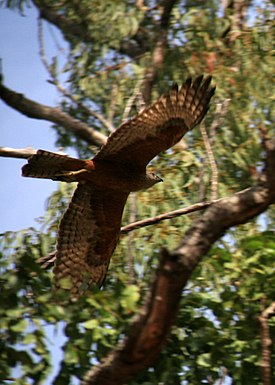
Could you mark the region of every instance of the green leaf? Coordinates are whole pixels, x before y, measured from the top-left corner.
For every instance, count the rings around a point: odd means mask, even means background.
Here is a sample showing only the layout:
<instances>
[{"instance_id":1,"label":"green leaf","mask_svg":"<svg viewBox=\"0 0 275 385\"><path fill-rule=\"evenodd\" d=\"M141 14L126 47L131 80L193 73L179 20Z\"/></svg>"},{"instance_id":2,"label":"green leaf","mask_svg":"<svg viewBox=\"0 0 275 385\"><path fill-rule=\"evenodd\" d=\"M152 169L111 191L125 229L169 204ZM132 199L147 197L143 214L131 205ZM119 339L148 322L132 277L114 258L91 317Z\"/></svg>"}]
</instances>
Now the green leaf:
<instances>
[{"instance_id":1,"label":"green leaf","mask_svg":"<svg viewBox=\"0 0 275 385\"><path fill-rule=\"evenodd\" d=\"M94 319L87 321L83 323L83 326L87 329L93 330L98 327L99 323L99 321L95 319Z\"/></svg>"},{"instance_id":2,"label":"green leaf","mask_svg":"<svg viewBox=\"0 0 275 385\"><path fill-rule=\"evenodd\" d=\"M120 303L123 308L129 311L133 311L136 310L137 303L140 297L139 288L135 285L128 285L124 290L122 294L122 298L120 299Z\"/></svg>"},{"instance_id":3,"label":"green leaf","mask_svg":"<svg viewBox=\"0 0 275 385\"><path fill-rule=\"evenodd\" d=\"M13 325L10 327L12 331L16 332L21 333L28 327L28 323L27 320L23 319L21 320L20 320L14 325Z\"/></svg>"}]
</instances>

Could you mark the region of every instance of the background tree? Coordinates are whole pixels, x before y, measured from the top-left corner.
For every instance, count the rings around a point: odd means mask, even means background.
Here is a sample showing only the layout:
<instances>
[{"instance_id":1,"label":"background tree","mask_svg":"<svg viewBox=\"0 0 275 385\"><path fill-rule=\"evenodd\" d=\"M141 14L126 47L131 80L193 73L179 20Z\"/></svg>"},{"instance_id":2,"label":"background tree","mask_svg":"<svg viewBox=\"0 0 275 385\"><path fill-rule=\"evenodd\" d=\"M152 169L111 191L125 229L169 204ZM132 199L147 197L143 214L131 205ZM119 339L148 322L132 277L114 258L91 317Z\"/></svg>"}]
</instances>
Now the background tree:
<instances>
[{"instance_id":1,"label":"background tree","mask_svg":"<svg viewBox=\"0 0 275 385\"><path fill-rule=\"evenodd\" d=\"M54 251L57 226L72 191L72 186L63 184L49 199L43 223L39 229L25 229L16 234L8 232L3 235L1 246L1 341L0 380L4 381L11 377L12 368L19 365L22 373L15 383L45 383L53 365L47 343L47 325L62 328L67 339L63 347L64 355L54 384L77 383L85 377L84 384L200 384L222 364L229 368L236 384L271 384L274 352L263 340L263 331L258 322L265 316L265 341L274 334L274 321L263 311L272 308L275 246L274 235L274 208L268 208L275 200L275 160L272 125L271 88L272 77L271 34L273 9L271 2L241 1L152 1L31 1L40 13L39 35L42 59L49 73L50 81L62 94L59 107L44 106L1 84L0 95L5 103L29 117L52 121L59 147L75 148L80 157L91 157L113 129L137 111L140 102L151 103L174 82L182 82L185 77L204 73L213 75L217 86L216 98L201 130L196 129L175 147L158 157L151 166L166 182L150 190L133 195L125 210L124 224L220 197L202 213L194 213L140 228L122 237L114 256L104 289L65 306L52 295L51 273L37 265L36 258L47 257ZM59 28L69 45L65 67L60 68L58 57L47 59L43 47L43 25L48 22ZM26 158L29 153L1 149L0 155ZM5 6L24 9L25 1L1 2ZM65 72L70 82L63 84L59 76ZM260 219L254 218L264 212Z\"/></svg>"}]
</instances>

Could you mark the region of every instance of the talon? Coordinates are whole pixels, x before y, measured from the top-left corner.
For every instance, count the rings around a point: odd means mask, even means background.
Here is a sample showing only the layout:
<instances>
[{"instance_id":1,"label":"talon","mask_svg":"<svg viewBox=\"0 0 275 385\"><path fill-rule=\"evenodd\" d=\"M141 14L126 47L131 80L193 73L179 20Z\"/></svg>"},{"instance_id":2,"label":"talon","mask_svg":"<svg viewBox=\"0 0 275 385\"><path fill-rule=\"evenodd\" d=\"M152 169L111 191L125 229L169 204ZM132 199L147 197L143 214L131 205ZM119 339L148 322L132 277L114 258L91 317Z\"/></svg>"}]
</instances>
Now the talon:
<instances>
[{"instance_id":1,"label":"talon","mask_svg":"<svg viewBox=\"0 0 275 385\"><path fill-rule=\"evenodd\" d=\"M59 172L54 175L54 180L58 180L68 182L74 182L79 180L79 176L84 174L88 172L86 169L79 169L81 170L73 171L63 171Z\"/></svg>"},{"instance_id":2,"label":"talon","mask_svg":"<svg viewBox=\"0 0 275 385\"><path fill-rule=\"evenodd\" d=\"M61 172L58 174L55 175L57 176L64 176L71 177L79 175L85 173L87 173L87 170L85 169L81 169L81 170L66 172L68 171Z\"/></svg>"}]
</instances>

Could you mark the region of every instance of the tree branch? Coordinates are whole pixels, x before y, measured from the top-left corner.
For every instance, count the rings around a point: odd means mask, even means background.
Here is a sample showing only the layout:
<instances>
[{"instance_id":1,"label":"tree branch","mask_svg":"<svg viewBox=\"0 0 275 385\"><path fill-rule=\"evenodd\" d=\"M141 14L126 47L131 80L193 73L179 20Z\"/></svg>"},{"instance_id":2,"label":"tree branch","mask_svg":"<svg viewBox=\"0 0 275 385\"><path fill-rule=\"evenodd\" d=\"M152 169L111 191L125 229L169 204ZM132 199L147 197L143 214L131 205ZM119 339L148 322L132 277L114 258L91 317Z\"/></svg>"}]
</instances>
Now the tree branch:
<instances>
[{"instance_id":1,"label":"tree branch","mask_svg":"<svg viewBox=\"0 0 275 385\"><path fill-rule=\"evenodd\" d=\"M266 154L265 168L265 172L261 174L259 180L263 182L264 183L269 183L271 187L275 185L275 155L274 157L275 149L275 138L271 139L266 126L262 123L259 127L259 130L262 141L262 146ZM275 188L272 192L272 189L270 187L270 191L273 196L275 196Z\"/></svg>"},{"instance_id":2,"label":"tree branch","mask_svg":"<svg viewBox=\"0 0 275 385\"><path fill-rule=\"evenodd\" d=\"M247 21L249 8L253 0L223 0L224 14L223 16L225 20L227 20L229 25L227 27L223 32L222 37L227 45L232 45L240 35L247 27Z\"/></svg>"},{"instance_id":3,"label":"tree branch","mask_svg":"<svg viewBox=\"0 0 275 385\"><path fill-rule=\"evenodd\" d=\"M39 18L38 23L38 31L39 49L39 53L43 64L48 73L51 78L50 83L56 86L56 87L61 94L70 100L83 110L84 110L90 115L94 117L102 123L110 132L114 131L114 128L110 121L106 119L103 115L89 108L84 104L80 102L77 98L66 90L61 84L58 79L57 75L53 69L49 64L46 57L43 38L43 31L42 20L43 19Z\"/></svg>"},{"instance_id":4,"label":"tree branch","mask_svg":"<svg viewBox=\"0 0 275 385\"><path fill-rule=\"evenodd\" d=\"M56 26L71 43L75 40L90 44L95 42L95 38L90 32L87 26L87 22L84 17L78 22L67 17L65 7L63 13L57 13L55 5L49 5L47 1L39 0L33 0L33 2L40 12L40 17L50 23ZM119 48L110 46L110 48L117 50L121 54L126 55L132 58L142 55L148 51L149 47L147 43L147 39L144 37L145 32L141 27L136 33L136 34L127 40L122 40ZM79 9L75 10L75 14L80 14Z\"/></svg>"},{"instance_id":5,"label":"tree branch","mask_svg":"<svg viewBox=\"0 0 275 385\"><path fill-rule=\"evenodd\" d=\"M268 321L271 317L275 315L275 301L267 307L262 310L261 314L257 318L259 323L260 329L261 344L262 356L261 364L262 380L263 385L271 385L271 349L272 341L270 337L270 333ZM266 299L262 297L262 307L264 307L266 303Z\"/></svg>"},{"instance_id":6,"label":"tree branch","mask_svg":"<svg viewBox=\"0 0 275 385\"><path fill-rule=\"evenodd\" d=\"M159 264L153 284L146 302L139 314L131 326L128 335L121 344L107 356L103 363L92 368L84 378L83 385L118 385L126 383L138 373L154 363L165 343L171 327L175 320L182 292L194 269L209 250L214 242L222 236L229 227L244 223L263 212L271 203L268 198L269 194L265 186L256 186L214 204L195 223L186 234L178 247L172 252L162 251Z\"/></svg>"},{"instance_id":7,"label":"tree branch","mask_svg":"<svg viewBox=\"0 0 275 385\"><path fill-rule=\"evenodd\" d=\"M223 119L227 114L231 100L232 99L226 98L228 99L224 99L223 101L216 104L216 109L213 120L210 127L210 141L212 141L214 136L215 135L217 130L219 129L222 123Z\"/></svg>"},{"instance_id":8,"label":"tree branch","mask_svg":"<svg viewBox=\"0 0 275 385\"><path fill-rule=\"evenodd\" d=\"M202 210L208 207L212 204L222 200L223 199L218 199L220 200L216 200L205 202L203 202L197 203L188 207L172 211L165 213L149 218L131 223L121 228L121 234L126 234L134 230L152 225L154 225L164 220L175 218L179 216L185 215L196 211Z\"/></svg>"},{"instance_id":9,"label":"tree branch","mask_svg":"<svg viewBox=\"0 0 275 385\"><path fill-rule=\"evenodd\" d=\"M30 147L19 149L12 148L8 147L0 147L0 157L6 157L23 159L27 159L31 156L36 154L37 152L37 150ZM67 155L65 152L60 150L61 151L56 152L56 154L63 155Z\"/></svg>"},{"instance_id":10,"label":"tree branch","mask_svg":"<svg viewBox=\"0 0 275 385\"><path fill-rule=\"evenodd\" d=\"M216 103L216 109L213 120L210 127L210 137L208 137L204 122L201 123L200 128L201 133L204 143L205 148L207 153L208 163L210 164L211 172L211 200L217 199L218 191L218 169L212 148L212 146L215 136L216 132L220 126L223 118L226 114L228 110L230 99L226 99L221 103ZM206 192L206 185L201 183L199 189L199 200L204 200ZM202 161L202 166L199 177L199 181L202 181L205 171L205 157Z\"/></svg>"},{"instance_id":11,"label":"tree branch","mask_svg":"<svg viewBox=\"0 0 275 385\"><path fill-rule=\"evenodd\" d=\"M169 212L153 217L131 223L121 228L121 234L127 234L131 232L140 228L156 224L164 220L167 220L193 212L197 211L202 210L208 207L212 204L224 200L222 199L211 201L198 203L182 209L176 210ZM55 252L48 255L38 258L36 262L44 268L52 268L55 260ZM1 150L0 153L1 156Z\"/></svg>"},{"instance_id":12,"label":"tree branch","mask_svg":"<svg viewBox=\"0 0 275 385\"><path fill-rule=\"evenodd\" d=\"M204 144L207 153L208 161L210 165L211 171L211 200L216 199L217 199L218 189L218 168L215 159L210 140L209 140L208 136L204 122L203 121L200 125L200 129Z\"/></svg>"},{"instance_id":13,"label":"tree branch","mask_svg":"<svg viewBox=\"0 0 275 385\"><path fill-rule=\"evenodd\" d=\"M212 246L230 227L245 223L266 210L268 206L275 202L275 178L268 173L267 166L264 180L257 185L240 192L231 197L223 199L211 205L205 212L192 226L187 232L176 249L171 252L162 249L159 263L154 280L147 299L131 326L127 336L106 358L102 363L92 368L86 375L83 381L83 385L120 385L126 383L136 375L154 363L167 340L171 327L175 321L182 292L192 273L201 260L205 256ZM269 149L267 156L267 164L275 164L275 145L267 138Z\"/></svg>"},{"instance_id":14,"label":"tree branch","mask_svg":"<svg viewBox=\"0 0 275 385\"><path fill-rule=\"evenodd\" d=\"M126 122L129 118L130 113L134 103L140 94L140 90L143 82L145 80L141 79L136 83L135 87L131 96L128 100L122 117L122 122ZM139 110L138 112L140 112Z\"/></svg>"},{"instance_id":15,"label":"tree branch","mask_svg":"<svg viewBox=\"0 0 275 385\"><path fill-rule=\"evenodd\" d=\"M151 65L147 69L145 75L145 79L143 91L143 96L146 104L150 104L151 98L152 88L157 78L157 75L160 69L163 67L165 51L168 48L167 41L170 20L173 8L178 0L163 0L161 4L162 11L159 26L156 30L157 32L156 41L154 49L152 55L152 61Z\"/></svg>"},{"instance_id":16,"label":"tree branch","mask_svg":"<svg viewBox=\"0 0 275 385\"><path fill-rule=\"evenodd\" d=\"M134 284L135 282L134 256L134 252L136 243L135 241L135 237L133 233L131 233L127 238L127 252L128 260L129 280L129 284ZM129 218L130 222L134 222L136 220L137 212L137 195L136 193L132 193L129 197L130 203L130 214Z\"/></svg>"},{"instance_id":17,"label":"tree branch","mask_svg":"<svg viewBox=\"0 0 275 385\"><path fill-rule=\"evenodd\" d=\"M16 158L27 159L31 156L35 154L38 151L30 147L21 149L16 149L8 147L0 147L0 157L7 157Z\"/></svg>"},{"instance_id":18,"label":"tree branch","mask_svg":"<svg viewBox=\"0 0 275 385\"><path fill-rule=\"evenodd\" d=\"M246 222L263 212L275 201L275 179L274 175L275 157L275 142L269 137L266 127L260 126L263 144L266 154L266 164L265 169L257 185L237 193L231 197L221 199L215 202L208 202L194 205L201 209L204 205L211 205L200 218L196 221L185 235L176 249L171 252L163 249L153 283L146 302L132 324L127 336L107 357L100 365L94 367L88 372L83 381L83 385L119 385L126 382L155 362L166 341L172 325L175 321L182 292L193 271L212 246L225 232L229 228ZM181 210L176 210L177 214ZM52 253L51 258L55 258Z\"/></svg>"},{"instance_id":19,"label":"tree branch","mask_svg":"<svg viewBox=\"0 0 275 385\"><path fill-rule=\"evenodd\" d=\"M85 141L89 144L93 144L99 146L103 145L106 141L106 136L97 131L93 130L91 127L56 108L47 106L36 102L25 97L24 95L11 90L0 83L0 97L6 104L25 115L31 118L42 120L47 120L63 127Z\"/></svg>"}]
</instances>

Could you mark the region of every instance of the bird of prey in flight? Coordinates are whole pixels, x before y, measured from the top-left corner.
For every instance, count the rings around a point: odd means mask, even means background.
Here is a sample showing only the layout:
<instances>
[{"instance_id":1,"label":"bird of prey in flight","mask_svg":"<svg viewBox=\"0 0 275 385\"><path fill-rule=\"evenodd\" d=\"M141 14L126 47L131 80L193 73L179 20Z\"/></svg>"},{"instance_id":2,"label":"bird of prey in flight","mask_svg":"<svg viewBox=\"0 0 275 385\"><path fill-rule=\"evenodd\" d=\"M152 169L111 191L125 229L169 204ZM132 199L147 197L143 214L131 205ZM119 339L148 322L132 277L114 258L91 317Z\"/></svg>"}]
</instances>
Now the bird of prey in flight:
<instances>
[{"instance_id":1,"label":"bird of prey in flight","mask_svg":"<svg viewBox=\"0 0 275 385\"><path fill-rule=\"evenodd\" d=\"M215 91L215 87L211 86L211 77L198 76L195 80L187 79L179 89L175 84L167 94L163 95L154 103L115 130L92 160L82 160L41 150L28 159L28 163L22 167L22 175L26 177L44 178L58 181L79 182L71 201L60 223L57 240L54 274L57 288L62 286L62 279L69 279L71 295L76 298L94 284L101 286L105 278L110 260L119 239L122 215L125 204L130 192L146 189L161 181L159 177L152 173L146 171L147 164L157 155L175 145L190 130L200 123L208 111L210 100Z\"/></svg>"}]
</instances>

